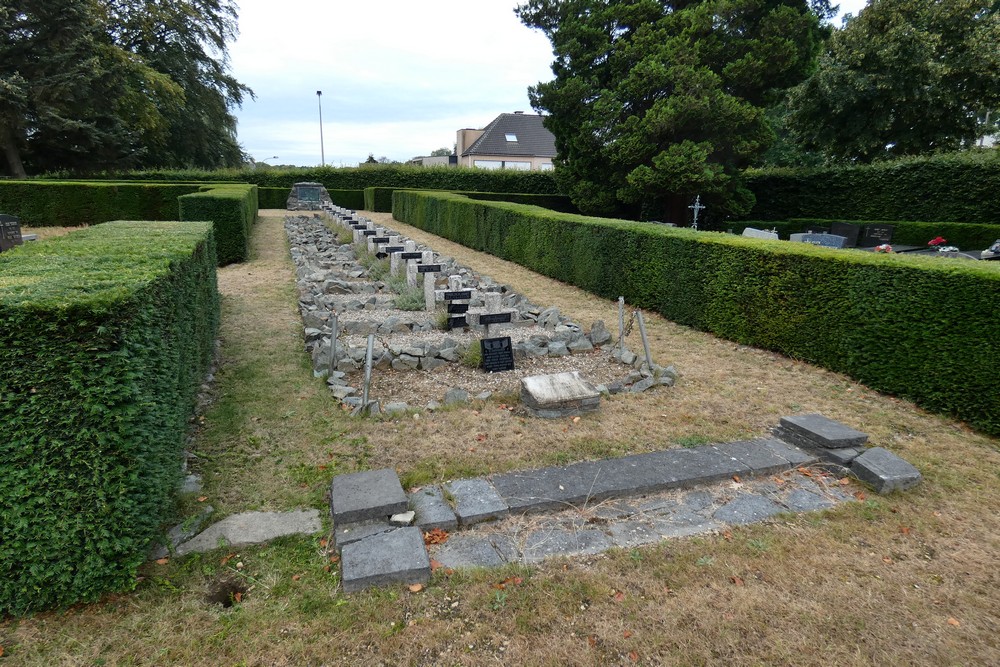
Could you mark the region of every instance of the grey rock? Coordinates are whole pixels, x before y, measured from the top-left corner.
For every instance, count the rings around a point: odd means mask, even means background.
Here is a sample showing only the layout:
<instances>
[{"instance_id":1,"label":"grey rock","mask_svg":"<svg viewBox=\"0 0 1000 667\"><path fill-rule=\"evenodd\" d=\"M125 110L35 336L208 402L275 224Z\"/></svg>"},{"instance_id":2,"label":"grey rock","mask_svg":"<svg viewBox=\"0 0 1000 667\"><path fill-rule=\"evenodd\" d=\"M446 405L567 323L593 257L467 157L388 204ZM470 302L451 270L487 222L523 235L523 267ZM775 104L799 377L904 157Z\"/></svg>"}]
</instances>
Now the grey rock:
<instances>
[{"instance_id":1,"label":"grey rock","mask_svg":"<svg viewBox=\"0 0 1000 667\"><path fill-rule=\"evenodd\" d=\"M383 410L385 414L390 415L407 412L409 408L408 404L404 402L390 402L385 405L384 410Z\"/></svg>"},{"instance_id":2,"label":"grey rock","mask_svg":"<svg viewBox=\"0 0 1000 667\"><path fill-rule=\"evenodd\" d=\"M407 500L395 471L388 469L379 469L335 476L331 483L331 507L333 522L337 525L375 519L385 520L389 516L408 510Z\"/></svg>"},{"instance_id":3,"label":"grey rock","mask_svg":"<svg viewBox=\"0 0 1000 667\"><path fill-rule=\"evenodd\" d=\"M807 414L784 417L781 418L778 430L782 439L793 444L810 447L821 447L834 449L863 447L869 438L866 434L818 414Z\"/></svg>"},{"instance_id":4,"label":"grey rock","mask_svg":"<svg viewBox=\"0 0 1000 667\"><path fill-rule=\"evenodd\" d=\"M332 393L338 400L342 400L355 393L356 389L352 387L348 386L335 385L330 387Z\"/></svg>"},{"instance_id":5,"label":"grey rock","mask_svg":"<svg viewBox=\"0 0 1000 667\"><path fill-rule=\"evenodd\" d=\"M830 449L825 448L815 450L821 459L845 467L850 465L852 461L862 453L862 450L857 448L846 448Z\"/></svg>"},{"instance_id":6,"label":"grey rock","mask_svg":"<svg viewBox=\"0 0 1000 667\"><path fill-rule=\"evenodd\" d=\"M641 393L651 388L657 384L657 380L652 377L648 377L633 383L629 389L630 393Z\"/></svg>"},{"instance_id":7,"label":"grey rock","mask_svg":"<svg viewBox=\"0 0 1000 667\"><path fill-rule=\"evenodd\" d=\"M461 358L457 351L455 347L444 347L439 351L438 356L442 359L449 362L458 362Z\"/></svg>"},{"instance_id":8,"label":"grey rock","mask_svg":"<svg viewBox=\"0 0 1000 667\"><path fill-rule=\"evenodd\" d=\"M210 551L223 546L239 546L262 543L283 536L302 534L312 534L320 531L323 527L317 509L278 513L266 512L250 512L230 516L214 524L190 540L179 545L176 550L176 555L185 555L189 553Z\"/></svg>"},{"instance_id":9,"label":"grey rock","mask_svg":"<svg viewBox=\"0 0 1000 667\"><path fill-rule=\"evenodd\" d=\"M603 532L591 529L577 530L567 530L555 528L543 528L528 535L525 542L523 559L528 563L535 563L550 557L559 556L589 555L604 552L612 546L612 542Z\"/></svg>"},{"instance_id":10,"label":"grey rock","mask_svg":"<svg viewBox=\"0 0 1000 667\"><path fill-rule=\"evenodd\" d=\"M812 511L826 509L835 505L833 501L805 489L794 489L787 497L784 501L784 503L788 509L794 512L799 512Z\"/></svg>"},{"instance_id":11,"label":"grey rock","mask_svg":"<svg viewBox=\"0 0 1000 667\"><path fill-rule=\"evenodd\" d=\"M444 486L454 500L454 511L460 525L466 526L481 522L505 517L509 513L507 505L490 483L482 479L467 479L450 482Z\"/></svg>"},{"instance_id":12,"label":"grey rock","mask_svg":"<svg viewBox=\"0 0 1000 667\"><path fill-rule=\"evenodd\" d=\"M457 518L451 507L444 498L439 486L428 486L409 494L409 502L416 514L416 525L425 531L437 528L448 531L455 530L458 525Z\"/></svg>"},{"instance_id":13,"label":"grey rock","mask_svg":"<svg viewBox=\"0 0 1000 667\"><path fill-rule=\"evenodd\" d=\"M513 541L502 535L495 535L488 537L483 537L467 534L459 534L453 536L435 552L434 558L445 568L498 567L516 560L519 555Z\"/></svg>"},{"instance_id":14,"label":"grey rock","mask_svg":"<svg viewBox=\"0 0 1000 667\"><path fill-rule=\"evenodd\" d=\"M469 392L459 388L451 388L446 393L443 401L446 406L469 402L470 398Z\"/></svg>"},{"instance_id":15,"label":"grey rock","mask_svg":"<svg viewBox=\"0 0 1000 667\"><path fill-rule=\"evenodd\" d=\"M392 524L397 525L408 526L414 523L415 517L415 512L411 510L409 511L391 515L389 522Z\"/></svg>"},{"instance_id":16,"label":"grey rock","mask_svg":"<svg viewBox=\"0 0 1000 667\"><path fill-rule=\"evenodd\" d=\"M426 350L421 346L410 345L402 348L401 353L403 355L408 355L414 357L424 357L426 354Z\"/></svg>"},{"instance_id":17,"label":"grey rock","mask_svg":"<svg viewBox=\"0 0 1000 667\"><path fill-rule=\"evenodd\" d=\"M568 343L567 348L572 352L588 352L594 350L594 345L585 337L578 337Z\"/></svg>"},{"instance_id":18,"label":"grey rock","mask_svg":"<svg viewBox=\"0 0 1000 667\"><path fill-rule=\"evenodd\" d=\"M757 495L744 493L739 495L735 498L718 509L714 514L715 519L722 522L732 524L746 524L759 521L782 512L783 508L766 498Z\"/></svg>"},{"instance_id":19,"label":"grey rock","mask_svg":"<svg viewBox=\"0 0 1000 667\"><path fill-rule=\"evenodd\" d=\"M392 360L391 367L395 370L405 371L408 370L416 370L420 365L420 358L404 354L401 354L400 356Z\"/></svg>"},{"instance_id":20,"label":"grey rock","mask_svg":"<svg viewBox=\"0 0 1000 667\"><path fill-rule=\"evenodd\" d=\"M902 491L916 486L922 479L921 473L911 464L890 451L880 447L875 447L865 451L852 462L851 470L859 479L872 485L878 493L885 494L897 490Z\"/></svg>"},{"instance_id":21,"label":"grey rock","mask_svg":"<svg viewBox=\"0 0 1000 667\"><path fill-rule=\"evenodd\" d=\"M449 363L443 359L428 356L421 359L420 366L422 370L429 371L436 369Z\"/></svg>"},{"instance_id":22,"label":"grey rock","mask_svg":"<svg viewBox=\"0 0 1000 667\"><path fill-rule=\"evenodd\" d=\"M201 529L214 511L212 506L208 505L201 508L200 512L182 523L175 526L168 531L166 537L167 546L158 543L150 552L150 560L156 560L168 556L171 550L176 549L179 545L195 536Z\"/></svg>"},{"instance_id":23,"label":"grey rock","mask_svg":"<svg viewBox=\"0 0 1000 667\"><path fill-rule=\"evenodd\" d=\"M337 371L344 373L351 373L357 371L359 367L358 363L348 357L338 358L336 367Z\"/></svg>"},{"instance_id":24,"label":"grey rock","mask_svg":"<svg viewBox=\"0 0 1000 667\"><path fill-rule=\"evenodd\" d=\"M479 401L485 401L489 400L492 396L492 391L483 391L475 396L475 399Z\"/></svg>"},{"instance_id":25,"label":"grey rock","mask_svg":"<svg viewBox=\"0 0 1000 667\"><path fill-rule=\"evenodd\" d=\"M183 479L178 492L181 494L188 494L199 493L202 489L202 476L195 474L189 474Z\"/></svg>"},{"instance_id":26,"label":"grey rock","mask_svg":"<svg viewBox=\"0 0 1000 667\"><path fill-rule=\"evenodd\" d=\"M600 346L610 342L612 337L603 320L598 320L592 324L589 336L591 343L595 346Z\"/></svg>"},{"instance_id":27,"label":"grey rock","mask_svg":"<svg viewBox=\"0 0 1000 667\"><path fill-rule=\"evenodd\" d=\"M556 357L566 356L570 354L566 344L561 341L553 341L549 343L547 350L547 356Z\"/></svg>"},{"instance_id":28,"label":"grey rock","mask_svg":"<svg viewBox=\"0 0 1000 667\"><path fill-rule=\"evenodd\" d=\"M372 536L345 546L341 554L341 581L345 592L355 592L369 587L397 583L408 584L428 582L430 575L430 565L420 529L413 527L406 527Z\"/></svg>"},{"instance_id":29,"label":"grey rock","mask_svg":"<svg viewBox=\"0 0 1000 667\"><path fill-rule=\"evenodd\" d=\"M638 357L631 351L626 349L621 354L620 359L622 363L626 365L630 365L634 364Z\"/></svg>"}]
</instances>

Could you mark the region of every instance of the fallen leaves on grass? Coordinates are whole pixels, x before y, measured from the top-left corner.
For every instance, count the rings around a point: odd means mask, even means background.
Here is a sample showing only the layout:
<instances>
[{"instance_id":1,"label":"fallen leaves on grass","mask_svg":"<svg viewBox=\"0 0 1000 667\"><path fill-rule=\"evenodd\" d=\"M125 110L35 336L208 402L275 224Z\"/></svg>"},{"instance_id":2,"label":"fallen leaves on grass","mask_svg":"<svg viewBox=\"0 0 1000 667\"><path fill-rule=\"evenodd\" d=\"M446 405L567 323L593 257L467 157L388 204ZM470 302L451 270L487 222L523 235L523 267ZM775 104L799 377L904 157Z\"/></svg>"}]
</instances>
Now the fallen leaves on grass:
<instances>
[{"instance_id":1,"label":"fallen leaves on grass","mask_svg":"<svg viewBox=\"0 0 1000 667\"><path fill-rule=\"evenodd\" d=\"M739 475L735 475L735 473L732 477L732 479L735 483L739 484L741 483L741 479Z\"/></svg>"},{"instance_id":2,"label":"fallen leaves on grass","mask_svg":"<svg viewBox=\"0 0 1000 667\"><path fill-rule=\"evenodd\" d=\"M235 557L236 557L237 554L233 553L229 553L221 559L220 563L222 566L226 566L231 559Z\"/></svg>"},{"instance_id":3,"label":"fallen leaves on grass","mask_svg":"<svg viewBox=\"0 0 1000 667\"><path fill-rule=\"evenodd\" d=\"M845 486L850 484L850 479L847 477L843 477L838 480L838 481L840 485Z\"/></svg>"},{"instance_id":4,"label":"fallen leaves on grass","mask_svg":"<svg viewBox=\"0 0 1000 667\"><path fill-rule=\"evenodd\" d=\"M597 640L595 636L590 634L587 638L588 643L591 648L596 648L597 644Z\"/></svg>"},{"instance_id":5,"label":"fallen leaves on grass","mask_svg":"<svg viewBox=\"0 0 1000 667\"><path fill-rule=\"evenodd\" d=\"M740 577L735 575L730 577L731 582L735 585L738 586L742 586L745 584L744 580Z\"/></svg>"},{"instance_id":6,"label":"fallen leaves on grass","mask_svg":"<svg viewBox=\"0 0 1000 667\"><path fill-rule=\"evenodd\" d=\"M947 621L948 624L953 626L956 627L960 627L961 623L957 619L953 617L949 617Z\"/></svg>"},{"instance_id":7,"label":"fallen leaves on grass","mask_svg":"<svg viewBox=\"0 0 1000 667\"><path fill-rule=\"evenodd\" d=\"M633 636L633 632L629 630L624 630L623 635L624 639L628 639Z\"/></svg>"},{"instance_id":8,"label":"fallen leaves on grass","mask_svg":"<svg viewBox=\"0 0 1000 667\"><path fill-rule=\"evenodd\" d=\"M813 477L813 472L806 468L800 467L797 469L799 473L807 477Z\"/></svg>"},{"instance_id":9,"label":"fallen leaves on grass","mask_svg":"<svg viewBox=\"0 0 1000 667\"><path fill-rule=\"evenodd\" d=\"M856 499L860 501L864 501L866 499L866 495L864 491L859 491L854 494L854 495Z\"/></svg>"},{"instance_id":10,"label":"fallen leaves on grass","mask_svg":"<svg viewBox=\"0 0 1000 667\"><path fill-rule=\"evenodd\" d=\"M296 574L291 577L293 581L297 581L301 579L301 575L300 574Z\"/></svg>"},{"instance_id":11,"label":"fallen leaves on grass","mask_svg":"<svg viewBox=\"0 0 1000 667\"><path fill-rule=\"evenodd\" d=\"M417 593L423 590L424 588L423 584L415 583L408 586L408 590L412 593Z\"/></svg>"},{"instance_id":12,"label":"fallen leaves on grass","mask_svg":"<svg viewBox=\"0 0 1000 667\"><path fill-rule=\"evenodd\" d=\"M169 562L169 558L166 557L155 560L156 564L161 565L165 565Z\"/></svg>"},{"instance_id":13,"label":"fallen leaves on grass","mask_svg":"<svg viewBox=\"0 0 1000 667\"><path fill-rule=\"evenodd\" d=\"M729 530L725 530L722 534L723 539L727 541L731 541L733 539L733 535L731 531Z\"/></svg>"},{"instance_id":14,"label":"fallen leaves on grass","mask_svg":"<svg viewBox=\"0 0 1000 667\"><path fill-rule=\"evenodd\" d=\"M209 498L206 496L201 496L197 498L197 502L204 502Z\"/></svg>"},{"instance_id":15,"label":"fallen leaves on grass","mask_svg":"<svg viewBox=\"0 0 1000 667\"><path fill-rule=\"evenodd\" d=\"M633 662L638 662L639 658L639 656L637 652L633 650L628 653L628 655L629 659Z\"/></svg>"},{"instance_id":16,"label":"fallen leaves on grass","mask_svg":"<svg viewBox=\"0 0 1000 667\"><path fill-rule=\"evenodd\" d=\"M243 593L238 591L234 592L232 596L235 603L241 603L242 601Z\"/></svg>"},{"instance_id":17,"label":"fallen leaves on grass","mask_svg":"<svg viewBox=\"0 0 1000 667\"><path fill-rule=\"evenodd\" d=\"M431 559L430 562L431 573L435 572L443 566L440 562L434 559Z\"/></svg>"},{"instance_id":18,"label":"fallen leaves on grass","mask_svg":"<svg viewBox=\"0 0 1000 667\"><path fill-rule=\"evenodd\" d=\"M625 595L623 592L619 591L614 591L612 596L615 602L623 602L625 599Z\"/></svg>"},{"instance_id":19,"label":"fallen leaves on grass","mask_svg":"<svg viewBox=\"0 0 1000 667\"><path fill-rule=\"evenodd\" d=\"M435 528L424 533L424 539L425 545L436 545L445 543L449 537L449 533L439 528Z\"/></svg>"},{"instance_id":20,"label":"fallen leaves on grass","mask_svg":"<svg viewBox=\"0 0 1000 667\"><path fill-rule=\"evenodd\" d=\"M488 434L484 433L480 433L476 435L476 439L478 442L482 442L488 439Z\"/></svg>"},{"instance_id":21,"label":"fallen leaves on grass","mask_svg":"<svg viewBox=\"0 0 1000 667\"><path fill-rule=\"evenodd\" d=\"M912 529L908 526L900 526L900 533L904 535L909 535Z\"/></svg>"},{"instance_id":22,"label":"fallen leaves on grass","mask_svg":"<svg viewBox=\"0 0 1000 667\"><path fill-rule=\"evenodd\" d=\"M516 576L512 576L500 582L493 584L493 588L500 590L504 590L507 586L514 585L518 585L523 583L523 578Z\"/></svg>"}]
</instances>

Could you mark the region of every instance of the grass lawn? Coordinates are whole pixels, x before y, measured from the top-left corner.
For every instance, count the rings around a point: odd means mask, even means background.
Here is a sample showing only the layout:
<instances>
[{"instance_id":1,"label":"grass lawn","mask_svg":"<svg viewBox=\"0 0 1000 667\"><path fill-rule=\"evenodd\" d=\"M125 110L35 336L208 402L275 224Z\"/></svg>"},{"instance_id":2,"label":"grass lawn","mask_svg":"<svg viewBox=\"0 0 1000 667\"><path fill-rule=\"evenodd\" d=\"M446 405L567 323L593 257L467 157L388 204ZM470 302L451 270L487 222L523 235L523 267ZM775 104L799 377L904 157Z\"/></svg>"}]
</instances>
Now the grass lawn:
<instances>
[{"instance_id":1,"label":"grass lawn","mask_svg":"<svg viewBox=\"0 0 1000 667\"><path fill-rule=\"evenodd\" d=\"M194 441L206 499L221 516L242 511L326 507L325 492L333 475L365 468L394 467L410 484L765 434L782 415L815 411L869 433L872 441L913 462L926 475L923 485L902 495L876 496L819 513L783 517L765 524L593 557L550 561L537 567L435 574L429 586L416 594L400 587L344 596L338 588L338 569L320 537L285 539L263 546L147 564L135 591L69 610L0 621L0 665L314 665L329 664L553 665L666 664L705 665L976 665L995 664L1000 653L1000 442L840 376L782 356L733 344L646 314L654 358L683 374L675 389L615 399L579 422L522 420L491 403L395 420L350 420L312 372L304 351L292 270L279 211L264 211L255 231L251 260L218 271L223 300L222 353L214 400ZM541 305L553 305L587 328L597 318L616 328L616 304L393 221L393 228L509 285ZM217 588L233 581L249 589L240 603L227 609L207 600Z\"/></svg>"}]
</instances>

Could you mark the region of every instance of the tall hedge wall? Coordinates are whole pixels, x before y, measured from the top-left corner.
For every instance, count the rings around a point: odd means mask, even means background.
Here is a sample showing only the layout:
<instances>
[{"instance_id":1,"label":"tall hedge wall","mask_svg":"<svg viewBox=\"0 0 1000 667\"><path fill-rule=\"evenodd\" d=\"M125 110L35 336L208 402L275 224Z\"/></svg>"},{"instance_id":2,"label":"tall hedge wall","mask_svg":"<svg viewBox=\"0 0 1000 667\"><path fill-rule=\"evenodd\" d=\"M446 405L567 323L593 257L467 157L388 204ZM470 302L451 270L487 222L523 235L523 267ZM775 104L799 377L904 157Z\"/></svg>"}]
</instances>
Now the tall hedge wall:
<instances>
[{"instance_id":1,"label":"tall hedge wall","mask_svg":"<svg viewBox=\"0 0 1000 667\"><path fill-rule=\"evenodd\" d=\"M18 216L24 226L75 226L100 223L123 218L139 220L174 220L178 218L178 196L198 191L202 184L122 183L34 181L0 181L0 212Z\"/></svg>"},{"instance_id":2,"label":"tall hedge wall","mask_svg":"<svg viewBox=\"0 0 1000 667\"><path fill-rule=\"evenodd\" d=\"M782 239L788 239L790 234L803 232L806 227L812 225L828 227L834 222L844 222L862 226L874 224L888 224L894 226L892 244L923 246L938 236L944 237L949 244L967 250L981 250L987 248L1000 238L1000 224L975 224L971 223L855 220L803 219L794 219L785 221L742 221L725 225L726 230L738 234L748 227L760 229L776 229Z\"/></svg>"},{"instance_id":3,"label":"tall hedge wall","mask_svg":"<svg viewBox=\"0 0 1000 667\"><path fill-rule=\"evenodd\" d=\"M232 184L233 185L211 186L203 191L179 197L180 219L190 221L210 221L214 224L220 266L245 261L249 254L251 228L258 215L258 195L256 186Z\"/></svg>"},{"instance_id":4,"label":"tall hedge wall","mask_svg":"<svg viewBox=\"0 0 1000 667\"><path fill-rule=\"evenodd\" d=\"M152 540L171 508L171 496L180 479L183 447L198 388L210 364L219 322L215 248L211 224L192 222L111 222L55 239L25 245L0 255L0 499L0 615L94 600L107 591L131 589Z\"/></svg>"},{"instance_id":5,"label":"tall hedge wall","mask_svg":"<svg viewBox=\"0 0 1000 667\"><path fill-rule=\"evenodd\" d=\"M503 201L533 205L562 212L573 213L580 213L568 196L556 194L540 194L505 192L475 192L459 191L458 194L463 194L471 199L491 201ZM364 210L380 212L392 212L392 193L398 188L384 187L369 187L364 189Z\"/></svg>"},{"instance_id":6,"label":"tall hedge wall","mask_svg":"<svg viewBox=\"0 0 1000 667\"><path fill-rule=\"evenodd\" d=\"M870 220L949 221L973 223L1000 224L1000 150L968 152L855 167L808 170L782 170L747 172L748 185L756 197L756 205L746 217L761 220L784 220L794 218L833 218L847 220Z\"/></svg>"},{"instance_id":7,"label":"tall hedge wall","mask_svg":"<svg viewBox=\"0 0 1000 667\"><path fill-rule=\"evenodd\" d=\"M610 299L623 294L630 304L658 312L667 318L745 344L777 351L847 374L876 389L911 398L928 409L951 414L988 433L1000 434L1000 392L996 391L996 371L1000 366L1000 346L995 343L1000 324L1000 267L992 263L828 249L779 241L768 241L640 223L575 216L517 204L477 202L456 194L396 191L393 212L395 218L480 251L488 252Z\"/></svg>"},{"instance_id":8,"label":"tall hedge wall","mask_svg":"<svg viewBox=\"0 0 1000 667\"><path fill-rule=\"evenodd\" d=\"M286 209L287 201L291 191L291 187L259 187L261 203L259 208L266 209ZM354 210L361 210L365 208L365 196L363 190L337 189L328 191L332 202L339 206Z\"/></svg>"}]
</instances>

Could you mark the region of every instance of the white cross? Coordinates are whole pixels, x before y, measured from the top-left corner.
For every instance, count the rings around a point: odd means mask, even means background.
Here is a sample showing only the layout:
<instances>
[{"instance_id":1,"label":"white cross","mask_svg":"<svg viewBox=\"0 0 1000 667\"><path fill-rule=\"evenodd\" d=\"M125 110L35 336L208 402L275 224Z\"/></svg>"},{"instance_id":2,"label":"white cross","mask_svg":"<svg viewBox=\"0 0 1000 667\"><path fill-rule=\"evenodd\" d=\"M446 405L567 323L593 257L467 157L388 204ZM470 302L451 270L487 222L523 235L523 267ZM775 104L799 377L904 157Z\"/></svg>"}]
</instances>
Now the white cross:
<instances>
[{"instance_id":1,"label":"white cross","mask_svg":"<svg viewBox=\"0 0 1000 667\"><path fill-rule=\"evenodd\" d=\"M693 210L693 214L694 218L692 227L696 230L698 229L698 219L700 211L706 208L705 206L700 203L700 195L698 195L694 204L689 206L688 208Z\"/></svg>"}]
</instances>

